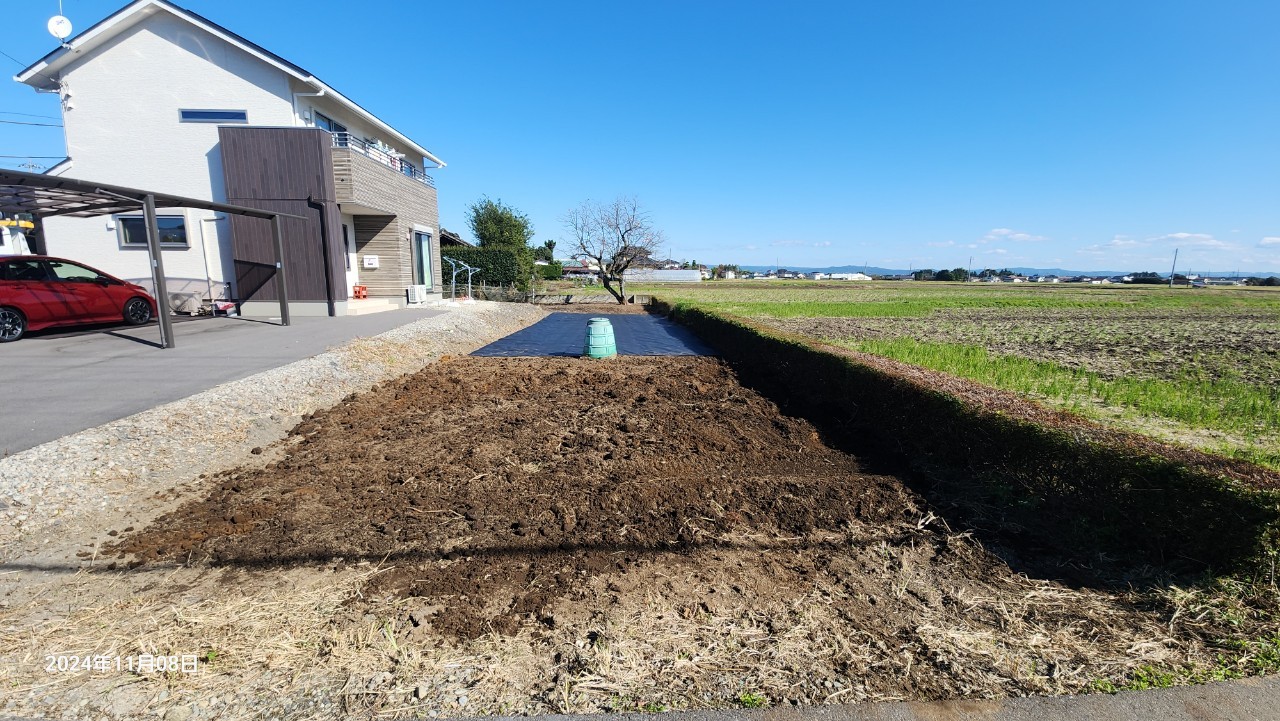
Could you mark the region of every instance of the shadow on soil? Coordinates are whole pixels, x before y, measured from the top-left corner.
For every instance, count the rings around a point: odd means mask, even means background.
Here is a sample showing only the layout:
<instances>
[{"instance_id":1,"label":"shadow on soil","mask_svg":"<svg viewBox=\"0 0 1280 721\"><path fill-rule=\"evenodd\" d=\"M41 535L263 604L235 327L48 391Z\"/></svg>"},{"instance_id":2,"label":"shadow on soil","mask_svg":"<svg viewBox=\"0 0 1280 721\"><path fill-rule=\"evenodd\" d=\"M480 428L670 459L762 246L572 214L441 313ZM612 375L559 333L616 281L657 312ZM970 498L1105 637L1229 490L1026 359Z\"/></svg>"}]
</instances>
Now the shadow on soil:
<instances>
[{"instance_id":1,"label":"shadow on soil","mask_svg":"<svg viewBox=\"0 0 1280 721\"><path fill-rule=\"evenodd\" d=\"M0 563L0 572L44 572L59 573L104 572L152 573L202 563L215 568L234 568L246 570L274 570L308 566L325 566L339 561L346 566L364 562L375 564L426 563L461 559L530 559L556 556L595 555L620 556L628 563L636 558L673 554L681 555L706 550L728 550L757 552L835 550L869 546L883 542L893 545L910 542L910 535L880 536L858 540L854 545L844 541L821 542L788 540L771 543L726 541L719 539L692 541L676 541L659 545L632 543L570 543L458 547L450 549L419 548L377 553L353 553L349 547L309 551L304 553L283 553L257 557L237 556L209 559L192 556L188 562L135 560L126 564L105 559L92 566L81 563L45 563L16 562Z\"/></svg>"},{"instance_id":2,"label":"shadow on soil","mask_svg":"<svg viewBox=\"0 0 1280 721\"><path fill-rule=\"evenodd\" d=\"M1263 578L1274 562L1280 526L1280 494L1265 485L1256 488L1152 450L1150 446L1090 438L1075 428L1057 428L972 406L921 381L859 363L800 338L694 308L666 309L723 354L743 384L778 404L783 413L812 422L827 445L858 457L870 472L897 476L926 498L954 529L970 529L1014 570L1081 588L1147 588L1190 583L1223 573Z\"/></svg>"}]
</instances>

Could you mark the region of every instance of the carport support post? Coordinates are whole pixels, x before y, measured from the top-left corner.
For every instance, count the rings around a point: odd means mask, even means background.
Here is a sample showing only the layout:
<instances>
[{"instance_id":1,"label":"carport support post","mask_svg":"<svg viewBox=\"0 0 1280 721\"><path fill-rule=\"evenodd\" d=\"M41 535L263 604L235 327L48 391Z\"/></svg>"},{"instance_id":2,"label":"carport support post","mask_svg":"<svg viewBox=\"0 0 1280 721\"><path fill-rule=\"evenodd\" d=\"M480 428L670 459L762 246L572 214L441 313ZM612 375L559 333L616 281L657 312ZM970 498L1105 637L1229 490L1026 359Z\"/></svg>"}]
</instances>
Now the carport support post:
<instances>
[{"instance_id":1,"label":"carport support post","mask_svg":"<svg viewBox=\"0 0 1280 721\"><path fill-rule=\"evenodd\" d=\"M146 194L143 200L148 250L151 261L155 294L162 344L165 349L175 347L163 261L161 252L154 194Z\"/></svg>"},{"instance_id":2,"label":"carport support post","mask_svg":"<svg viewBox=\"0 0 1280 721\"><path fill-rule=\"evenodd\" d=\"M282 325L287 326L291 325L288 305L287 284L286 274L283 261L284 257L281 218L278 214L271 217L273 238L276 257L276 289L279 300Z\"/></svg>"}]
</instances>

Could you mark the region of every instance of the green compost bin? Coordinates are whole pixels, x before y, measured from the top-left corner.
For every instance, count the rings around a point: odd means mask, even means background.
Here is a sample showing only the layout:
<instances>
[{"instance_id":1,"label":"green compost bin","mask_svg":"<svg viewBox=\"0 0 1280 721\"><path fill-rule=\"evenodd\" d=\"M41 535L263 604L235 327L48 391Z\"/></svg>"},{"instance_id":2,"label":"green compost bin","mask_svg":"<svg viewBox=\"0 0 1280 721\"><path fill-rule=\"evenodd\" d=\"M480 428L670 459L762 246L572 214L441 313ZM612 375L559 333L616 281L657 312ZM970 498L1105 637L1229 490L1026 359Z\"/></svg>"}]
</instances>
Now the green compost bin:
<instances>
[{"instance_id":1,"label":"green compost bin","mask_svg":"<svg viewBox=\"0 0 1280 721\"><path fill-rule=\"evenodd\" d=\"M616 345L613 328L608 318L591 318L588 324L584 347L583 356L589 358L608 358L616 355Z\"/></svg>"}]
</instances>

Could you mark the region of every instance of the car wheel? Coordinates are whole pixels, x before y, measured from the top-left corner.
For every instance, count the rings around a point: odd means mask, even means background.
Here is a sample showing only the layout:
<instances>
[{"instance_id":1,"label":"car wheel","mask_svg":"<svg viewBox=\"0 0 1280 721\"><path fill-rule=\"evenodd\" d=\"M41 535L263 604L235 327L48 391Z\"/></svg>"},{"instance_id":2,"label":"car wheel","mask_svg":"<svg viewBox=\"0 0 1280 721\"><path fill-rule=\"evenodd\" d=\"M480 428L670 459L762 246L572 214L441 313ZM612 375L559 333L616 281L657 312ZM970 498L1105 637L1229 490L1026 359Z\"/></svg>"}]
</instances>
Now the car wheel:
<instances>
[{"instance_id":1,"label":"car wheel","mask_svg":"<svg viewBox=\"0 0 1280 721\"><path fill-rule=\"evenodd\" d=\"M25 317L18 310L7 307L0 307L0 342L11 342L20 339L25 333L27 325Z\"/></svg>"},{"instance_id":2,"label":"car wheel","mask_svg":"<svg viewBox=\"0 0 1280 721\"><path fill-rule=\"evenodd\" d=\"M152 312L150 304L144 299L135 297L129 300L124 307L124 318L126 322L132 325L141 325L150 321L152 317Z\"/></svg>"}]
</instances>

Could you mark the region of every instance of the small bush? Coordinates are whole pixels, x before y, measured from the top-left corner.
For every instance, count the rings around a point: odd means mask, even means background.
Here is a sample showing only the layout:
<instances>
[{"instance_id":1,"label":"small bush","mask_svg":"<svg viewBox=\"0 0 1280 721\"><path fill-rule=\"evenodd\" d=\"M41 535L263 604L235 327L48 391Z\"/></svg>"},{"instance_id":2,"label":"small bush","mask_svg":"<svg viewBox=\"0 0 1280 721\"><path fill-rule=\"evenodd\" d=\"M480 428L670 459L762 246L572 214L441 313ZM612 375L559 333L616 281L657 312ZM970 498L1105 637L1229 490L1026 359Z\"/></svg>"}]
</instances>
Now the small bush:
<instances>
[{"instance_id":1,"label":"small bush","mask_svg":"<svg viewBox=\"0 0 1280 721\"><path fill-rule=\"evenodd\" d=\"M563 264L557 261L553 261L545 265L536 265L535 268L540 278L544 280L559 280L563 275Z\"/></svg>"}]
</instances>

